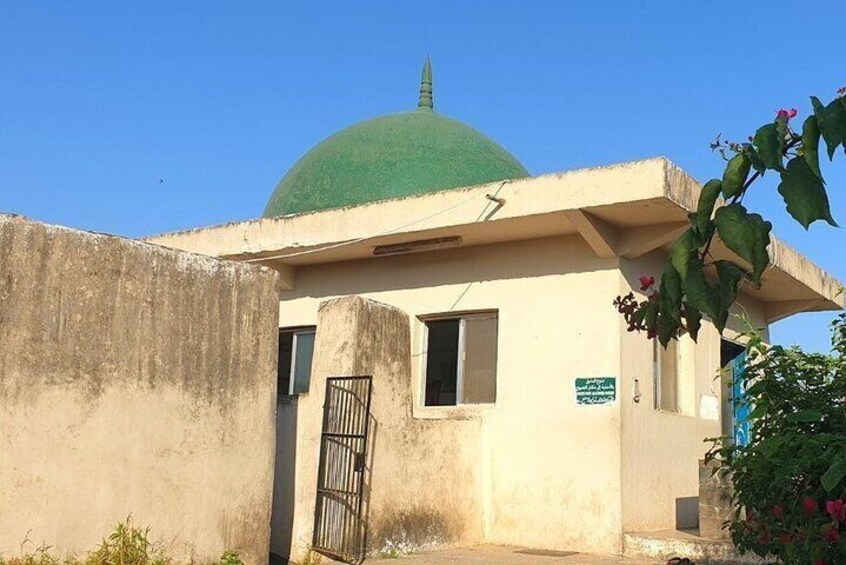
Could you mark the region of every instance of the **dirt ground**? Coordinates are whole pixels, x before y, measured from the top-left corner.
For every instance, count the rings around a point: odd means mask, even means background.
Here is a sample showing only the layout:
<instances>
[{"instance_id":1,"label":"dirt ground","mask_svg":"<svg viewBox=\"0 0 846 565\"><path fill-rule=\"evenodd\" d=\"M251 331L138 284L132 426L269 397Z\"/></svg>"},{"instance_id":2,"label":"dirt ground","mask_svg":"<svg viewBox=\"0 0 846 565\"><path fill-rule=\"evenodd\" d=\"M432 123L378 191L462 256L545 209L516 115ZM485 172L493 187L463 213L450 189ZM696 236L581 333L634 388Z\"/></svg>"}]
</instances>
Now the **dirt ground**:
<instances>
[{"instance_id":1,"label":"dirt ground","mask_svg":"<svg viewBox=\"0 0 846 565\"><path fill-rule=\"evenodd\" d=\"M612 556L602 556L578 553L562 552L546 552L514 547L483 545L469 548L452 549L385 559L369 559L365 563L377 563L381 565L392 563L399 565L542 565L614 565L618 564L637 565L663 565L663 562L635 560Z\"/></svg>"}]
</instances>

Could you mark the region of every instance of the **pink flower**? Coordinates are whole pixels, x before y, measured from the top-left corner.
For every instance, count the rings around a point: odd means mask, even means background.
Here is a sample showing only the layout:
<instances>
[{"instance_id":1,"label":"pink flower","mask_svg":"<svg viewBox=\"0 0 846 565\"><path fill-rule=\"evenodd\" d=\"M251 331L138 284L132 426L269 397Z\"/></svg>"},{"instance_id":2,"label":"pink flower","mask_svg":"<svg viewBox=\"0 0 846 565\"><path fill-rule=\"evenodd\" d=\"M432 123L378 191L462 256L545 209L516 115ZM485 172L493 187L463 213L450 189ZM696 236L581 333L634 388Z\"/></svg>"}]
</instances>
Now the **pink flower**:
<instances>
[{"instance_id":1,"label":"pink flower","mask_svg":"<svg viewBox=\"0 0 846 565\"><path fill-rule=\"evenodd\" d=\"M655 281L654 277L650 276L644 276L639 277L639 281L641 285L641 290L643 291L647 290L654 285Z\"/></svg>"},{"instance_id":2,"label":"pink flower","mask_svg":"<svg viewBox=\"0 0 846 565\"><path fill-rule=\"evenodd\" d=\"M784 514L783 508L779 505L775 505L773 508L773 513L777 519L781 520L783 518Z\"/></svg>"},{"instance_id":3,"label":"pink flower","mask_svg":"<svg viewBox=\"0 0 846 565\"><path fill-rule=\"evenodd\" d=\"M833 519L839 522L846 520L846 505L842 499L835 500L831 500L826 502L826 511L829 515Z\"/></svg>"},{"instance_id":4,"label":"pink flower","mask_svg":"<svg viewBox=\"0 0 846 565\"><path fill-rule=\"evenodd\" d=\"M816 500L810 497L805 497L802 501L802 505L807 516L810 516L817 512L818 504Z\"/></svg>"},{"instance_id":5,"label":"pink flower","mask_svg":"<svg viewBox=\"0 0 846 565\"><path fill-rule=\"evenodd\" d=\"M828 543L834 543L838 542L840 538L840 534L838 530L833 526L829 525L823 529L823 536L824 540Z\"/></svg>"},{"instance_id":6,"label":"pink flower","mask_svg":"<svg viewBox=\"0 0 846 565\"><path fill-rule=\"evenodd\" d=\"M795 107L790 109L780 109L777 113L777 117L782 118L790 119L794 117L798 114L798 111Z\"/></svg>"},{"instance_id":7,"label":"pink flower","mask_svg":"<svg viewBox=\"0 0 846 565\"><path fill-rule=\"evenodd\" d=\"M786 545L792 541L792 537L790 534L786 533L781 533L779 536L779 541L782 545Z\"/></svg>"}]
</instances>

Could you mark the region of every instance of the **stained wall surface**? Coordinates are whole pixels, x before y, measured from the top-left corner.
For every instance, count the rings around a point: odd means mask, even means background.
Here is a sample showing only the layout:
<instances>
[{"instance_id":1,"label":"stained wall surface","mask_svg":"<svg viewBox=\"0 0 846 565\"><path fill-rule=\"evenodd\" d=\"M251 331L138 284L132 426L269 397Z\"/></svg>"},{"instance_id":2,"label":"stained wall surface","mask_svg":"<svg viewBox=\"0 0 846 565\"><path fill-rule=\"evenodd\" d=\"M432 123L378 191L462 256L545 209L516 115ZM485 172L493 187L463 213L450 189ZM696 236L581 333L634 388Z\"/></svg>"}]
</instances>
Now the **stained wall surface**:
<instances>
[{"instance_id":1,"label":"stained wall surface","mask_svg":"<svg viewBox=\"0 0 846 565\"><path fill-rule=\"evenodd\" d=\"M293 490L295 498L283 500L278 510L284 515L293 514L291 539L286 530L275 530L271 548L277 553L299 559L307 550L312 534L322 412L328 376L371 376L372 380L369 431L369 453L366 460L364 498L365 519L368 524L368 548L371 555L424 549L463 541L480 542L482 537L479 460L480 421L474 420L428 421L412 419L411 357L409 345L409 316L399 309L359 297L350 296L326 301L320 305L311 386L308 395L301 395L297 401L296 467L294 475L281 475L282 481L295 480L293 488L282 488L282 492ZM280 405L280 413L292 413L292 404Z\"/></svg>"},{"instance_id":2,"label":"stained wall surface","mask_svg":"<svg viewBox=\"0 0 846 565\"><path fill-rule=\"evenodd\" d=\"M654 345L641 334L628 333L611 303L615 296L637 289L639 275L659 273L665 256L659 251L634 260L597 258L580 237L561 237L298 268L296 290L282 292L281 327L317 325L318 343L339 331L340 321L327 323L319 313L321 301L352 293L388 304L409 314L410 381L396 372L390 395L412 403L411 418L440 434L439 449L422 440L410 453L398 448L376 452L375 464L404 470L373 479L373 492L390 492L400 508L415 508L414 497L445 501L462 500L467 512L454 514L471 527L439 542L466 546L480 541L548 549L614 553L620 551L622 532L696 526L699 460L707 448L704 439L721 435L720 404L724 402L719 379L720 338L713 326L705 321L698 343L683 342L679 379L680 414L654 408ZM496 400L493 404L450 407L422 407L425 320L428 316L496 310L499 324ZM607 406L586 406L575 403L574 382L579 377L616 377L618 399ZM320 388L289 401L299 407L299 434L318 432ZM744 295L739 300L753 324L767 332L760 304ZM450 469L441 480L408 481L432 463ZM312 484L297 501L311 511L314 507ZM297 449L297 458L317 459L316 437L306 451ZM743 324L733 317L725 336L735 339ZM409 439L387 426L378 438ZM307 481L317 473L297 466L298 481ZM452 436L447 425L466 426L461 434ZM347 346L331 356L336 360L353 350ZM377 341L368 346L384 355L384 346ZM297 535L310 540L310 523ZM468 470L454 471L456 456ZM408 498L405 487L417 494Z\"/></svg>"},{"instance_id":3,"label":"stained wall surface","mask_svg":"<svg viewBox=\"0 0 846 565\"><path fill-rule=\"evenodd\" d=\"M232 548L249 564L267 563L274 458L278 297L276 273L265 269L202 257L124 239L45 225L10 216L0 216L0 506L0 553L14 555L25 538L52 545L57 553L81 553L91 548L130 512L135 524L150 526L152 539L176 559L207 562Z\"/></svg>"},{"instance_id":4,"label":"stained wall surface","mask_svg":"<svg viewBox=\"0 0 846 565\"><path fill-rule=\"evenodd\" d=\"M392 306L409 315L409 330L369 344L375 356L397 351L410 352L409 368L397 368L374 385L374 414L382 402L395 403L375 433L372 532L386 531L379 525L382 517L413 515L417 529L438 531L442 523L454 523L438 541L443 545L467 545L482 541L550 549L610 552L620 551L621 512L620 405L578 406L575 400L575 378L620 375L620 338L618 316L610 303L620 288L616 259L598 259L580 237L561 237L298 268L296 290L283 292L280 326L318 325L312 390L298 397L296 504L313 513L315 465L323 390L318 383L333 372L357 369L340 364L354 349L337 345L343 325L338 319L329 323L320 302L348 295L357 295ZM420 318L427 315L496 310L499 322L496 398L494 404L426 408L421 401L425 325ZM309 518L295 520L293 544L301 548L311 539ZM375 537L373 549L402 543L402 530Z\"/></svg>"}]
</instances>

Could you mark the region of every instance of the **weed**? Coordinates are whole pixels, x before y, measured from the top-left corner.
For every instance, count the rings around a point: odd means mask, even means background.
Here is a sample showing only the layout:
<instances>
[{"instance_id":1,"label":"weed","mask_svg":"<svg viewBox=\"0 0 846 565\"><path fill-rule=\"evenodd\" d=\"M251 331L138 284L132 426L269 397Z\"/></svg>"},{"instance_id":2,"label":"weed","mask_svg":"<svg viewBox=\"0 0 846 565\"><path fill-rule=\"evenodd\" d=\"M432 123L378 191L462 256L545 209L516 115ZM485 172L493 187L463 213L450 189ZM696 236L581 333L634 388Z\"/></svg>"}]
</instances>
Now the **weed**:
<instances>
[{"instance_id":1,"label":"weed","mask_svg":"<svg viewBox=\"0 0 846 565\"><path fill-rule=\"evenodd\" d=\"M225 550L220 559L217 563L212 565L244 565L244 564L237 552L230 550Z\"/></svg>"},{"instance_id":2,"label":"weed","mask_svg":"<svg viewBox=\"0 0 846 565\"><path fill-rule=\"evenodd\" d=\"M322 563L323 559L322 555L313 550L310 546L302 560L298 561L295 565L319 565Z\"/></svg>"},{"instance_id":3,"label":"weed","mask_svg":"<svg viewBox=\"0 0 846 565\"><path fill-rule=\"evenodd\" d=\"M27 537L21 544L21 556L7 559L0 557L0 565L59 565L60 561L50 554L51 547L43 543L29 551L25 548L35 544Z\"/></svg>"},{"instance_id":4,"label":"weed","mask_svg":"<svg viewBox=\"0 0 846 565\"><path fill-rule=\"evenodd\" d=\"M114 531L82 559L75 556L69 556L62 560L50 553L51 547L43 543L37 546L27 537L21 545L20 556L7 558L0 557L0 565L171 565L172 559L164 555L148 538L150 528L138 528L133 526L131 514L124 521L117 524ZM245 565L236 551L225 550L219 560L208 565ZM317 565L321 562L312 559L302 565Z\"/></svg>"},{"instance_id":5,"label":"weed","mask_svg":"<svg viewBox=\"0 0 846 565\"><path fill-rule=\"evenodd\" d=\"M133 526L131 514L125 521L117 524L113 533L103 539L94 551L90 553L84 561L84 565L166 565L170 560L162 556L148 539L149 528L137 528Z\"/></svg>"},{"instance_id":6,"label":"weed","mask_svg":"<svg viewBox=\"0 0 846 565\"><path fill-rule=\"evenodd\" d=\"M402 552L398 548L394 547L391 547L379 553L379 558L386 559L397 559L402 556Z\"/></svg>"}]
</instances>

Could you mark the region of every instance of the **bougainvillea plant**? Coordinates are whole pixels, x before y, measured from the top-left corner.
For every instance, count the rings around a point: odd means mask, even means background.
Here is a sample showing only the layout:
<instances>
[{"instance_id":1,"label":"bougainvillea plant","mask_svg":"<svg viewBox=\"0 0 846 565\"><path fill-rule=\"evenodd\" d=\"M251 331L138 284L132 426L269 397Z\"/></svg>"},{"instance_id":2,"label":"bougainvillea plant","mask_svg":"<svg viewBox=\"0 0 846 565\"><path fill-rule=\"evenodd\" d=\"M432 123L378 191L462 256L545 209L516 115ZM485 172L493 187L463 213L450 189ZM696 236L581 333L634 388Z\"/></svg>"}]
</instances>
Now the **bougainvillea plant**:
<instances>
[{"instance_id":1,"label":"bougainvillea plant","mask_svg":"<svg viewBox=\"0 0 846 565\"><path fill-rule=\"evenodd\" d=\"M833 322L832 354L808 354L796 348L768 347L756 333L750 332L746 370L739 378L745 381L746 397L740 401L750 404L750 436L746 446L724 442L725 438L716 438L705 460L716 460L733 474L735 511L728 525L735 546L742 551L768 557L790 565L834 565L846 563L846 403L846 315L842 315Z\"/></svg>"},{"instance_id":2,"label":"bougainvillea plant","mask_svg":"<svg viewBox=\"0 0 846 565\"><path fill-rule=\"evenodd\" d=\"M658 285L651 277L642 277L640 289L646 293L646 300L638 300L633 293L619 297L613 302L627 322L629 331L646 331L649 338L657 337L664 346L685 330L696 340L703 315L711 319L721 333L728 319L729 309L736 299L741 284L760 286L762 274L769 263L769 251L771 223L758 214L749 212L742 202L752 184L769 173L780 176L778 189L791 216L807 229L813 222L821 220L835 226L820 166L819 149L822 138L830 161L841 147L846 153L846 86L829 104L823 104L817 97L811 97L813 112L799 127L795 123L797 109L784 109L777 112L774 121L761 127L743 143L723 142L719 138L711 145L727 160L722 178L710 180L703 186L696 211L689 214L690 227L672 246ZM716 236L742 260L743 265L727 260L715 260L710 253L712 242Z\"/></svg>"}]
</instances>

